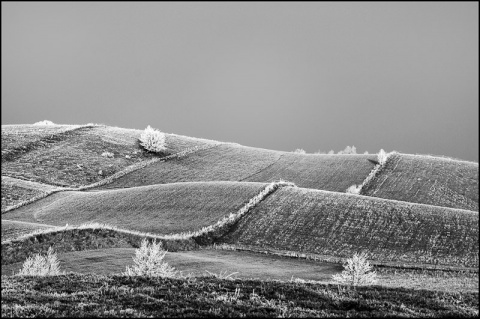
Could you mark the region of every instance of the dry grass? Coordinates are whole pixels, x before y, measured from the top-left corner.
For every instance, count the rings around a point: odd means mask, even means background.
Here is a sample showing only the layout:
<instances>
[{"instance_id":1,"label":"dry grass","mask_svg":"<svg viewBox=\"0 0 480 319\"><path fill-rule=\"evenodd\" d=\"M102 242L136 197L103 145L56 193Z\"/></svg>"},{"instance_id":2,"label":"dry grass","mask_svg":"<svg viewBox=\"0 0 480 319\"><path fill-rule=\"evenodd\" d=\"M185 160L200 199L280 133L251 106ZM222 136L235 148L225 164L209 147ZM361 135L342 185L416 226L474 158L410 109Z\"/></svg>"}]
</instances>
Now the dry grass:
<instances>
[{"instance_id":1,"label":"dry grass","mask_svg":"<svg viewBox=\"0 0 480 319\"><path fill-rule=\"evenodd\" d=\"M347 188L353 184L360 184L371 171L373 166L367 159L370 158L375 158L375 155L325 155L284 153L280 159L265 169L244 179L245 181L266 182L282 179L295 183L298 187L318 189L333 191L344 192Z\"/></svg>"},{"instance_id":2,"label":"dry grass","mask_svg":"<svg viewBox=\"0 0 480 319\"><path fill-rule=\"evenodd\" d=\"M43 184L30 182L11 178L2 176L1 183L1 211L3 212L18 204L28 200L32 198L41 196L46 193L53 188Z\"/></svg>"},{"instance_id":3,"label":"dry grass","mask_svg":"<svg viewBox=\"0 0 480 319\"><path fill-rule=\"evenodd\" d=\"M173 161L155 163L144 168L131 173L124 177L118 179L112 183L101 187L102 189L109 188L115 188L132 187L144 185L162 184L184 182L217 181L238 181L249 175L270 165L280 157L280 152L266 150L247 147L231 144L222 144L208 149L201 150L182 159Z\"/></svg>"},{"instance_id":4,"label":"dry grass","mask_svg":"<svg viewBox=\"0 0 480 319\"><path fill-rule=\"evenodd\" d=\"M166 234L192 231L213 224L223 217L236 212L264 188L266 184L256 183L218 182L201 182L197 183L182 183L163 185L156 185L114 190L87 192L66 191L54 194L31 204L3 214L3 218L63 226L67 223L71 225L76 225L91 222L105 223L122 228L158 234Z\"/></svg>"},{"instance_id":5,"label":"dry grass","mask_svg":"<svg viewBox=\"0 0 480 319\"><path fill-rule=\"evenodd\" d=\"M369 259L378 263L387 262L418 264L428 264L461 267L478 267L478 213L471 211L408 203L340 193L294 188L282 188L263 201L249 214L238 222L231 233L224 237L224 242L232 244L242 244L260 247L342 257L349 257L356 252L366 251L370 253Z\"/></svg>"},{"instance_id":6,"label":"dry grass","mask_svg":"<svg viewBox=\"0 0 480 319\"><path fill-rule=\"evenodd\" d=\"M446 158L403 154L397 154L391 156L382 170L375 178L373 183L366 186L362 191L362 195L440 206L478 211L479 196L478 179L479 168L478 163L461 161Z\"/></svg>"}]
</instances>

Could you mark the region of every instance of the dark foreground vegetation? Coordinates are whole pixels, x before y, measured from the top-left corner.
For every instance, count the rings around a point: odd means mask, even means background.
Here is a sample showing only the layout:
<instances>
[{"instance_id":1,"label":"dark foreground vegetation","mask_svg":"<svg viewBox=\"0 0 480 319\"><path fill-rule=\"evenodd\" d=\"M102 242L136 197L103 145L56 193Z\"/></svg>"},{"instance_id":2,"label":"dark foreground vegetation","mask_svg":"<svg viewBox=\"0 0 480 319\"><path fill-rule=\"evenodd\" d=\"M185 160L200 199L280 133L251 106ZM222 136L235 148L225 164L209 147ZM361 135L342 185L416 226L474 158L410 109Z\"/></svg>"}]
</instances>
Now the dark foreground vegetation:
<instances>
[{"instance_id":1,"label":"dark foreground vegetation","mask_svg":"<svg viewBox=\"0 0 480 319\"><path fill-rule=\"evenodd\" d=\"M144 317L150 316L159 317L287 317L470 317L478 317L478 292L462 293L455 293L374 286L359 287L355 289L342 286L307 283L248 280L227 280L210 277L183 279L175 279L115 276L82 275L72 274L49 277L10 277L2 276L2 317Z\"/></svg>"}]
</instances>

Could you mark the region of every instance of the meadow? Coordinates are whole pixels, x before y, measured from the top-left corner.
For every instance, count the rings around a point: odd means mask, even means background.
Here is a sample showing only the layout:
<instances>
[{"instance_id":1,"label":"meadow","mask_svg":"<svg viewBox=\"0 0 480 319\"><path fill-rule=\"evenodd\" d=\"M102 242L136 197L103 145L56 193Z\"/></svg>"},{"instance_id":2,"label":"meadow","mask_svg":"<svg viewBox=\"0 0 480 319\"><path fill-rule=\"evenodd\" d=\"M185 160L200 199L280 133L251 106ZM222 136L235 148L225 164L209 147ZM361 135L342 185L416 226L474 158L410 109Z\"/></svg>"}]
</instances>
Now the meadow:
<instances>
[{"instance_id":1,"label":"meadow","mask_svg":"<svg viewBox=\"0 0 480 319\"><path fill-rule=\"evenodd\" d=\"M349 316L378 317L387 316L420 317L439 316L478 317L479 218L478 213L478 164L448 158L391 152L383 159L377 154L307 154L261 149L230 143L165 133L165 148L158 152L149 151L138 142L144 131L95 124L83 125L2 125L2 316L237 316ZM165 260L182 273L177 279L122 276L144 238L161 242L167 252ZM376 285L353 287L335 282L331 276L341 272L345 261L359 251L366 253L377 274ZM45 254L50 246L57 252L64 275L47 277L5 276L19 271L26 259L36 254ZM356 195L346 191L353 185L364 185Z\"/></svg>"},{"instance_id":2,"label":"meadow","mask_svg":"<svg viewBox=\"0 0 480 319\"><path fill-rule=\"evenodd\" d=\"M385 166L372 183L362 190L362 195L440 206L444 207L457 208L475 211L479 211L479 185L478 181L479 167L478 163L455 160L448 158L402 154L397 153L391 156Z\"/></svg>"}]
</instances>

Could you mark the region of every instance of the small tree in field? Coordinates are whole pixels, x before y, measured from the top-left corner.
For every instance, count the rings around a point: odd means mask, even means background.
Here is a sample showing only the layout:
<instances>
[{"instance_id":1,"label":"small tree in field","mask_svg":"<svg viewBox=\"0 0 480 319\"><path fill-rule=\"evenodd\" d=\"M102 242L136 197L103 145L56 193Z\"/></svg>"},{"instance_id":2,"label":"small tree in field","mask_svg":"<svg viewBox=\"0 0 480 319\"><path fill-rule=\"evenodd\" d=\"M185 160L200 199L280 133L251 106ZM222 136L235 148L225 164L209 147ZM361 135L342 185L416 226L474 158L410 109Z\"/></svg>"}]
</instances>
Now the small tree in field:
<instances>
[{"instance_id":1,"label":"small tree in field","mask_svg":"<svg viewBox=\"0 0 480 319\"><path fill-rule=\"evenodd\" d=\"M141 145L147 150L153 152L162 152L166 150L166 140L165 133L159 131L154 129L148 126L141 135L139 140Z\"/></svg>"},{"instance_id":2,"label":"small tree in field","mask_svg":"<svg viewBox=\"0 0 480 319\"><path fill-rule=\"evenodd\" d=\"M173 267L169 266L167 262L163 261L167 251L163 250L161 242L156 243L156 240L150 244L146 239L143 239L140 248L136 249L133 259L135 265L131 267L127 266L124 274L130 276L145 276L168 277L176 277L177 271Z\"/></svg>"},{"instance_id":3,"label":"small tree in field","mask_svg":"<svg viewBox=\"0 0 480 319\"><path fill-rule=\"evenodd\" d=\"M342 266L345 268L342 273L333 275L332 279L340 283L355 286L372 284L376 282L376 272L371 270L374 268L369 263L366 258L365 254L359 254L355 253L352 258L347 259L347 262Z\"/></svg>"},{"instance_id":4,"label":"small tree in field","mask_svg":"<svg viewBox=\"0 0 480 319\"><path fill-rule=\"evenodd\" d=\"M59 262L56 255L51 247L47 250L47 255L44 257L37 253L34 257L30 257L26 259L21 270L15 275L20 276L43 276L60 275L60 269Z\"/></svg>"}]
</instances>

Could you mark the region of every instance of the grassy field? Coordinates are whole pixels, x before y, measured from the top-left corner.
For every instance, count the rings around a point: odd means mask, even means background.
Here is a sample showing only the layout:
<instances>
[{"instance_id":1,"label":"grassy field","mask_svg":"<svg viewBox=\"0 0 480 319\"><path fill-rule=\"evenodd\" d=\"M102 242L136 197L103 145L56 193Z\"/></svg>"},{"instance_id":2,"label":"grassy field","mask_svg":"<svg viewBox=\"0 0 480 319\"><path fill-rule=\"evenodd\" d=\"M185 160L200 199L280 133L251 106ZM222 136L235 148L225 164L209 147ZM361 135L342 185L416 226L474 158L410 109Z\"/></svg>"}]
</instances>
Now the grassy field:
<instances>
[{"instance_id":1,"label":"grassy field","mask_svg":"<svg viewBox=\"0 0 480 319\"><path fill-rule=\"evenodd\" d=\"M367 251L371 259L380 262L388 262L447 265L461 267L478 267L479 235L477 212L380 199L370 197L298 188L282 188L271 195L237 223L231 232L221 240L229 244L242 244L260 247L343 257L351 256L354 252Z\"/></svg>"},{"instance_id":2,"label":"grassy field","mask_svg":"<svg viewBox=\"0 0 480 319\"><path fill-rule=\"evenodd\" d=\"M144 150L137 141L143 131L102 125L68 126L2 125L2 274L18 271L26 258L38 253L45 254L51 245L58 254L62 268L71 274L47 278L2 276L2 316L271 316L327 316L478 317L479 218L478 213L478 163L435 157L394 153L359 195L344 193L351 185L360 185L371 173L378 155L329 155L282 152L166 133L166 151L154 154ZM143 238L160 240L167 251L166 261L185 275L190 273L194 277L171 279L114 276L133 263L132 258ZM378 275L378 286L352 288L332 284L332 275L342 271L341 262L361 251L366 252ZM236 272L237 281L203 277L207 272L226 275ZM112 226L93 224L78 226L85 223L104 223ZM282 182L266 184L279 179L296 184Z\"/></svg>"},{"instance_id":3,"label":"grassy field","mask_svg":"<svg viewBox=\"0 0 480 319\"><path fill-rule=\"evenodd\" d=\"M100 187L102 189L133 187L143 185L162 184L184 182L215 181L237 181L242 179L252 173L263 169L274 162L280 157L281 153L274 151L253 148L230 144L224 144L205 150L199 151L184 158L177 160L155 163L118 179L110 184Z\"/></svg>"},{"instance_id":4,"label":"grassy field","mask_svg":"<svg viewBox=\"0 0 480 319\"><path fill-rule=\"evenodd\" d=\"M376 159L376 155L321 155L290 153L284 153L279 160L266 168L244 179L245 181L266 182L282 179L290 181L294 183L299 187L340 192L344 192L350 186L354 184L360 184L375 166L367 159Z\"/></svg>"},{"instance_id":5,"label":"grassy field","mask_svg":"<svg viewBox=\"0 0 480 319\"><path fill-rule=\"evenodd\" d=\"M137 187L125 189L94 191L90 192L68 191L54 194L31 204L3 214L2 217L7 219L63 226L67 223L71 225L76 225L88 222L98 222L129 229L157 234L167 234L194 231L214 223L223 217L238 210L267 185L261 183L217 182L199 182L197 183L180 183Z\"/></svg>"},{"instance_id":6,"label":"grassy field","mask_svg":"<svg viewBox=\"0 0 480 319\"><path fill-rule=\"evenodd\" d=\"M1 241L13 239L18 237L22 235L31 233L36 230L41 229L45 229L54 227L55 226L45 224L33 223L24 222L18 221L6 220L2 218L1 223Z\"/></svg>"},{"instance_id":7,"label":"grassy field","mask_svg":"<svg viewBox=\"0 0 480 319\"><path fill-rule=\"evenodd\" d=\"M216 147L198 152L180 160L155 163L121 178L108 185L100 186L101 189L132 187L141 185L162 184L193 181L244 181L265 183L281 179L290 181L298 186L344 192L352 184L361 183L373 168L373 164L369 162L367 158L375 158L375 155L311 155L273 151L230 144L223 144Z\"/></svg>"},{"instance_id":8,"label":"grassy field","mask_svg":"<svg viewBox=\"0 0 480 319\"><path fill-rule=\"evenodd\" d=\"M321 263L296 259L282 258L277 256L235 251L213 250L195 250L193 251L170 252L165 256L165 260L178 271L195 276L209 275L206 270L212 273L221 274L230 274L237 272L233 277L247 279L256 278L289 281L292 277L310 280L330 282L332 275L342 271L342 265L330 263ZM58 255L62 270L68 272L85 273L92 273L105 275L124 272L126 267L133 264L132 258L135 254L135 248L113 248L109 249L88 250L64 253ZM24 264L20 262L1 266L3 274L9 275L13 271L18 272Z\"/></svg>"},{"instance_id":9,"label":"grassy field","mask_svg":"<svg viewBox=\"0 0 480 319\"><path fill-rule=\"evenodd\" d=\"M165 257L166 262L185 275L189 274L196 277L208 275L208 272L220 275L230 275L234 278L291 281L313 281L327 283L334 283L331 276L340 272L344 269L340 264L320 262L255 253L244 251L232 251L204 249L191 251L169 252ZM441 291L458 292L479 292L478 272L435 271L419 270L411 270L377 267L377 285L389 287L400 287ZM93 273L100 275L120 274L125 271L126 266L131 266L135 248L111 248L63 253L58 255L62 271L86 274ZM1 266L4 275L16 273L23 267L21 262Z\"/></svg>"},{"instance_id":10,"label":"grassy field","mask_svg":"<svg viewBox=\"0 0 480 319\"><path fill-rule=\"evenodd\" d=\"M70 137L73 132L81 127L81 125L2 125L1 136L2 162L14 160L23 154L37 148L48 148L52 143ZM64 134L69 131L73 131L69 134Z\"/></svg>"},{"instance_id":11,"label":"grassy field","mask_svg":"<svg viewBox=\"0 0 480 319\"><path fill-rule=\"evenodd\" d=\"M1 208L2 212L6 209L17 204L50 191L56 188L56 187L44 184L22 180L17 179L5 176L1 176L1 195L2 203Z\"/></svg>"},{"instance_id":12,"label":"grassy field","mask_svg":"<svg viewBox=\"0 0 480 319\"><path fill-rule=\"evenodd\" d=\"M177 279L68 274L54 277L2 277L2 317L22 317L30 315L43 316L85 316L106 317L118 316L191 317L195 316L226 317L238 317L242 316L255 317L310 317L314 316L367 317L382 317L386 316L407 317L478 317L478 292L464 293L455 293L374 286L360 287L354 290L335 285L249 280L223 280L215 278Z\"/></svg>"},{"instance_id":13,"label":"grassy field","mask_svg":"<svg viewBox=\"0 0 480 319\"><path fill-rule=\"evenodd\" d=\"M478 163L453 160L447 158L402 154L397 153L392 156L373 183L362 190L362 195L440 206L478 211L479 195L479 184L478 180L479 168Z\"/></svg>"}]
</instances>

